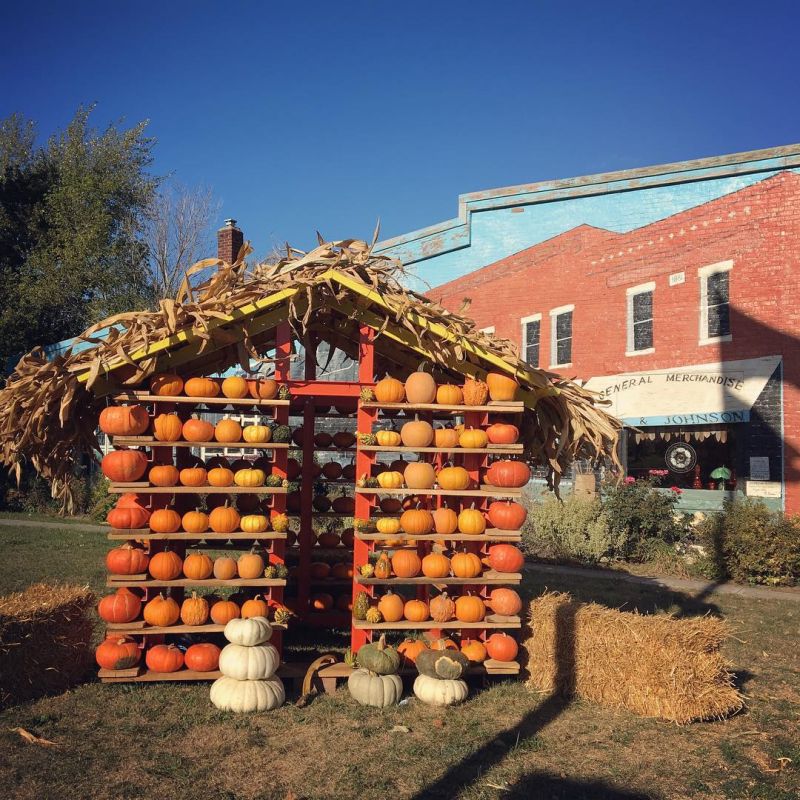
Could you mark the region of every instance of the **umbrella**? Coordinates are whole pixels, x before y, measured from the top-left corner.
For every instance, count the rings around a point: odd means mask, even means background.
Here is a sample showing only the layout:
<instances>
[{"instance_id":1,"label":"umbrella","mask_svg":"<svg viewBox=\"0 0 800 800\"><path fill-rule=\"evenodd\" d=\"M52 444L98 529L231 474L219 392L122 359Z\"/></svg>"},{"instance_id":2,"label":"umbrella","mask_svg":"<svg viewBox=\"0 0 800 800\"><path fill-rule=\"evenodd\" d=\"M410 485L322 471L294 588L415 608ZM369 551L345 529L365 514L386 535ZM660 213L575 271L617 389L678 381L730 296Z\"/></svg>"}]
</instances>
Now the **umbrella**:
<instances>
[{"instance_id":1,"label":"umbrella","mask_svg":"<svg viewBox=\"0 0 800 800\"><path fill-rule=\"evenodd\" d=\"M732 474L730 469L724 466L716 468L711 472L710 476L715 479L721 479L718 485L718 489L725 489L725 481L729 480Z\"/></svg>"}]
</instances>

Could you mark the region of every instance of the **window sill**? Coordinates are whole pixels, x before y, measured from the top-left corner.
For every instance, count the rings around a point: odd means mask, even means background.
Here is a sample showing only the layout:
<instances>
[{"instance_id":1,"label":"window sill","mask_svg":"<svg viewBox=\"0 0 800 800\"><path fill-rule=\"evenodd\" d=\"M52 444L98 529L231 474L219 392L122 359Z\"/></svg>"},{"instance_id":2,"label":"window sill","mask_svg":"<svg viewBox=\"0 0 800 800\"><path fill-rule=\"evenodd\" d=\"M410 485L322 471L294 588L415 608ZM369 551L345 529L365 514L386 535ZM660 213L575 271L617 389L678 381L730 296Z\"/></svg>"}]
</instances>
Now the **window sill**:
<instances>
[{"instance_id":1,"label":"window sill","mask_svg":"<svg viewBox=\"0 0 800 800\"><path fill-rule=\"evenodd\" d=\"M655 352L655 348L653 347L643 349L634 351L626 351L625 354L626 357L631 357L651 354Z\"/></svg>"},{"instance_id":2,"label":"window sill","mask_svg":"<svg viewBox=\"0 0 800 800\"><path fill-rule=\"evenodd\" d=\"M548 369L560 369L572 367L572 362L568 362L570 363L562 364L553 364L549 365Z\"/></svg>"},{"instance_id":3,"label":"window sill","mask_svg":"<svg viewBox=\"0 0 800 800\"><path fill-rule=\"evenodd\" d=\"M728 335L716 337L704 338L699 340L699 345L701 346L719 343L724 343L732 341L732 335L728 333Z\"/></svg>"}]
</instances>

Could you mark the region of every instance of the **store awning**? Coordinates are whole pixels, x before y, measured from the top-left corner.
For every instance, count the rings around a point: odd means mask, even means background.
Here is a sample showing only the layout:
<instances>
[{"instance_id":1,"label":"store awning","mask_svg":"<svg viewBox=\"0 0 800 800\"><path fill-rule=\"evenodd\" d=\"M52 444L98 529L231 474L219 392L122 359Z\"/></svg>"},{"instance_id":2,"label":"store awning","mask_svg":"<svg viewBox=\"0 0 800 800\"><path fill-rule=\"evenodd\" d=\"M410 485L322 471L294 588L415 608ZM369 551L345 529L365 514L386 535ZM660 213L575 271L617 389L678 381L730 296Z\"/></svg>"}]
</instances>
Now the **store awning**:
<instances>
[{"instance_id":1,"label":"store awning","mask_svg":"<svg viewBox=\"0 0 800 800\"><path fill-rule=\"evenodd\" d=\"M626 423L638 427L706 425L748 422L750 411L781 360L781 356L769 356L755 359L721 362L677 367L668 369L591 378L583 385L611 402L610 411Z\"/></svg>"}]
</instances>

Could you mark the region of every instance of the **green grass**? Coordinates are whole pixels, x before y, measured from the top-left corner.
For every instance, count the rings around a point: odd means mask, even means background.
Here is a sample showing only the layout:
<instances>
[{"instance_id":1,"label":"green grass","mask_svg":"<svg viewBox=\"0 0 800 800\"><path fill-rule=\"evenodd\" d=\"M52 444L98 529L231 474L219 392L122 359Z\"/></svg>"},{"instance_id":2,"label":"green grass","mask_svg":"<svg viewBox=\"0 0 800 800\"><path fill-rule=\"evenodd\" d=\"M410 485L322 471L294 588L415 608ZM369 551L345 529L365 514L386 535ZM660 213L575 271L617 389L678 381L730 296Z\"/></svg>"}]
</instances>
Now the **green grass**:
<instances>
[{"instance_id":1,"label":"green grass","mask_svg":"<svg viewBox=\"0 0 800 800\"><path fill-rule=\"evenodd\" d=\"M209 705L207 684L103 685L92 681L60 696L46 698L0 712L0 785L8 798L95 798L111 800L158 797L229 800L387 796L392 798L486 800L527 798L611 800L701 798L705 800L793 800L800 795L800 656L797 648L800 608L797 604L724 595L698 599L652 586L550 575L529 577L524 588L531 595L549 589L569 591L580 598L649 612L714 613L727 617L734 633L725 650L747 693L748 710L726 721L681 727L578 701L566 705L530 691L519 681L491 682L485 689L475 685L466 705L441 711L412 702L381 712L360 707L342 690L299 709L291 703L268 715L242 717L218 712ZM0 591L5 592L39 580L68 580L103 587L102 557L109 545L103 534L64 529L0 528ZM58 743L57 749L27 745L11 729L18 726ZM298 647L311 647L313 639L306 632L295 637Z\"/></svg>"}]
</instances>

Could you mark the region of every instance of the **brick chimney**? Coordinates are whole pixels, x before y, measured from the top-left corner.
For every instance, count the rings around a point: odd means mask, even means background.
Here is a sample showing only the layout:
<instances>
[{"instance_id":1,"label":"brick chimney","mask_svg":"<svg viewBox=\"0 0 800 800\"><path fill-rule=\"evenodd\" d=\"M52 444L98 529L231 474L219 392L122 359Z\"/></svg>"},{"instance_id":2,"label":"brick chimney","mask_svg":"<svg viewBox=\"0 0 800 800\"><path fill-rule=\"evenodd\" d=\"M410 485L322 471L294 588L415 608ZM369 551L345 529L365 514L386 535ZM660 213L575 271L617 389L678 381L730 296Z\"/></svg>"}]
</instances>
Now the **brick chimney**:
<instances>
[{"instance_id":1,"label":"brick chimney","mask_svg":"<svg viewBox=\"0 0 800 800\"><path fill-rule=\"evenodd\" d=\"M223 227L218 230L217 236L218 258L230 263L235 261L239 251L244 242L243 232L237 227L235 219L226 219Z\"/></svg>"}]
</instances>

